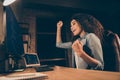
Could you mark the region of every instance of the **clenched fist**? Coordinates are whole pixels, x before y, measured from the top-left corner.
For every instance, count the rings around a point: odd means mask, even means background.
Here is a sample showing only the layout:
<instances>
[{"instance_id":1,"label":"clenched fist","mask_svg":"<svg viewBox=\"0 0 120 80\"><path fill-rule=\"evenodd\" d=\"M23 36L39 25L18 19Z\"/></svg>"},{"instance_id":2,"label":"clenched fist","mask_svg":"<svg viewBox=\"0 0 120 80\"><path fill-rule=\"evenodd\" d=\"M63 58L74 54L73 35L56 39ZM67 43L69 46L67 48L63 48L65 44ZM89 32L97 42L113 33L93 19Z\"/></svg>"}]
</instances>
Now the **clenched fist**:
<instances>
[{"instance_id":1,"label":"clenched fist","mask_svg":"<svg viewBox=\"0 0 120 80\"><path fill-rule=\"evenodd\" d=\"M77 54L77 55L81 56L84 51L83 50L83 46L82 42L81 42L78 40L74 41L74 43L72 44L72 48Z\"/></svg>"},{"instance_id":2,"label":"clenched fist","mask_svg":"<svg viewBox=\"0 0 120 80\"><path fill-rule=\"evenodd\" d=\"M61 21L60 20L57 24L57 28L61 28L63 26L63 22Z\"/></svg>"}]
</instances>

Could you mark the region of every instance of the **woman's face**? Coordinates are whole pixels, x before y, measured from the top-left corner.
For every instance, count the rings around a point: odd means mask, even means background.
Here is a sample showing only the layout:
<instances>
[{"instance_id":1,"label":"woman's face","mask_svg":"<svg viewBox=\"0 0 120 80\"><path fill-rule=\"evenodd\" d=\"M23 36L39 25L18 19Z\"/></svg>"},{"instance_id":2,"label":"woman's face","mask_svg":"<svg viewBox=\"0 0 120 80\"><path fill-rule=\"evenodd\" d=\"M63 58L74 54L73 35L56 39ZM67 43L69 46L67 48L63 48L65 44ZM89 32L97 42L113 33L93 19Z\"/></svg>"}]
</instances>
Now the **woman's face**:
<instances>
[{"instance_id":1,"label":"woman's face","mask_svg":"<svg viewBox=\"0 0 120 80\"><path fill-rule=\"evenodd\" d=\"M79 35L80 35L81 30L82 32L81 26L74 18L71 22L71 30L74 36Z\"/></svg>"}]
</instances>

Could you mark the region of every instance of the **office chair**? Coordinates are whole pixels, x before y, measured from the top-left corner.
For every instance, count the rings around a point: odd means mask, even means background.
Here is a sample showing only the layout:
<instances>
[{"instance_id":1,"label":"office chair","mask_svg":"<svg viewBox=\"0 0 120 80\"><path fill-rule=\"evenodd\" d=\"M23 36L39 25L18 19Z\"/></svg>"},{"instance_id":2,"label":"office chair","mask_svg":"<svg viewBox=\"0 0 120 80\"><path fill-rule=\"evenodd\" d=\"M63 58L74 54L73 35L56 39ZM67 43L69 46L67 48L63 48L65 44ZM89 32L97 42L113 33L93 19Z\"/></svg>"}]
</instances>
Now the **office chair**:
<instances>
[{"instance_id":1,"label":"office chair","mask_svg":"<svg viewBox=\"0 0 120 80\"><path fill-rule=\"evenodd\" d=\"M104 65L104 71L109 71L120 72L120 40L118 35L110 31L104 31L103 36L103 44L102 42L103 51Z\"/></svg>"}]
</instances>

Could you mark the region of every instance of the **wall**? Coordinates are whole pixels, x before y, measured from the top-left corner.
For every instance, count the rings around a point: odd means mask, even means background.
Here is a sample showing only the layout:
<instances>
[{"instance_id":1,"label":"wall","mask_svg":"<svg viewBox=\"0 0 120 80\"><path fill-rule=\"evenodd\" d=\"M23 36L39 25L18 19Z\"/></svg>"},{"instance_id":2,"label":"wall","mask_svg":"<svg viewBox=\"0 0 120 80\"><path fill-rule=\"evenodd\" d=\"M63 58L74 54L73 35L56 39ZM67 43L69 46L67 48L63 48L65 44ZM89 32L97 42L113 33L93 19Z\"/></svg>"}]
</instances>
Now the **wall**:
<instances>
[{"instance_id":1,"label":"wall","mask_svg":"<svg viewBox=\"0 0 120 80\"><path fill-rule=\"evenodd\" d=\"M1 44L4 38L4 37L3 34L4 36L3 25L3 9L2 2L0 2L0 44Z\"/></svg>"},{"instance_id":2,"label":"wall","mask_svg":"<svg viewBox=\"0 0 120 80\"><path fill-rule=\"evenodd\" d=\"M3 49L1 44L3 41L4 37L3 34L4 36L3 23L3 9L2 2L0 2L0 73L4 72L5 68L4 66L5 66L4 62L2 61L5 57Z\"/></svg>"}]
</instances>

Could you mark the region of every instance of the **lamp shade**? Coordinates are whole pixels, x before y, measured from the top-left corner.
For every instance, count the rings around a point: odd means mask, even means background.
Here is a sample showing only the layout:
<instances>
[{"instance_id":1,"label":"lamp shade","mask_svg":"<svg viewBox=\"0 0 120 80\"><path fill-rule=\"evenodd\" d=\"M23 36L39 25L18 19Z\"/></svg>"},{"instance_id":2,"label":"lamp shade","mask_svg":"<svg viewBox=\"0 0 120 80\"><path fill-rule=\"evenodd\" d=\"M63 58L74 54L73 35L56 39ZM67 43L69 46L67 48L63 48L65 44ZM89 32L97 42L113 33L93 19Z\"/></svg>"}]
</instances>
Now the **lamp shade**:
<instances>
[{"instance_id":1,"label":"lamp shade","mask_svg":"<svg viewBox=\"0 0 120 80\"><path fill-rule=\"evenodd\" d=\"M7 6L11 4L17 0L4 0L3 5L3 6Z\"/></svg>"}]
</instances>

